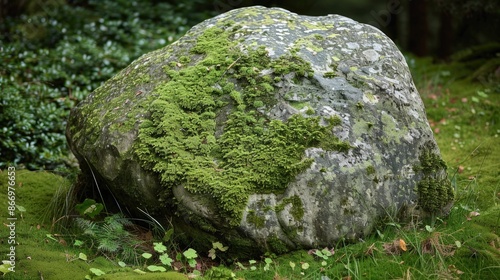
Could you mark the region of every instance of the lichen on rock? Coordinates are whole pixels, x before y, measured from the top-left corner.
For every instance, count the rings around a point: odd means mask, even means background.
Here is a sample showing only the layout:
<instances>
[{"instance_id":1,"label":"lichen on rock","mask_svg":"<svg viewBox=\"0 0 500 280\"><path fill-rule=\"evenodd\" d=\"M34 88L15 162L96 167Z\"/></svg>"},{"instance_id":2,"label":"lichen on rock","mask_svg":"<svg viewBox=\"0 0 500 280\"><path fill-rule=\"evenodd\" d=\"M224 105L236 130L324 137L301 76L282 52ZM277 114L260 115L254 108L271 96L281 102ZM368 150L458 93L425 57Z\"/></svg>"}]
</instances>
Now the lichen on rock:
<instances>
[{"instance_id":1,"label":"lichen on rock","mask_svg":"<svg viewBox=\"0 0 500 280\"><path fill-rule=\"evenodd\" d=\"M199 250L217 240L229 245L228 255L252 257L268 250L283 252L296 248L309 248L330 246L341 238L356 240L372 231L375 222L388 213L389 208L397 209L417 202L432 211L439 209L452 198L440 175L446 172L425 115L424 107L413 83L404 58L391 41L376 29L341 16L306 17L275 8L247 7L219 15L194 27L183 37L167 47L144 55L99 88L73 110L68 123L67 136L71 147L86 173L93 172L128 209L143 208L166 224L173 223L180 238L195 238ZM438 191L439 200L422 199L429 190ZM429 153L421 151L430 145ZM429 158L436 164L426 164ZM432 166L432 173L424 166Z\"/></svg>"}]
</instances>

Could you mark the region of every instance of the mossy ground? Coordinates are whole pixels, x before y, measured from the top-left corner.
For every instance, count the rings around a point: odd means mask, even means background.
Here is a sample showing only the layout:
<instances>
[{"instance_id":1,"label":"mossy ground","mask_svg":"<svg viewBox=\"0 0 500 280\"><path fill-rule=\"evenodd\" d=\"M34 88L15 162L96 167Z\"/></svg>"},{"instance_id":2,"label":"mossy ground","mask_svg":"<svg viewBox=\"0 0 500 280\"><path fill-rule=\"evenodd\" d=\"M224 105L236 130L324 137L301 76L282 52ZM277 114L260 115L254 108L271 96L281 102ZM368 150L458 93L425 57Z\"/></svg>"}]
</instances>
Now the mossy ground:
<instances>
[{"instance_id":1,"label":"mossy ground","mask_svg":"<svg viewBox=\"0 0 500 280\"><path fill-rule=\"evenodd\" d=\"M74 279L84 279L86 275L90 273L89 268L98 268L106 272L113 271L128 271L130 279L160 279L148 275L140 277L129 268L120 268L115 261L111 261L102 256L97 256L91 245L78 247L74 246L74 241L80 237L62 227L56 225L64 223L64 219L59 220L55 225L54 222L61 217L60 203L53 200L61 194L63 198L70 188L72 182L62 177L46 171L35 172L24 170L16 170L16 205L25 208L24 212L16 211L17 218L15 231L16 243L16 259L15 272L8 272L2 279L36 280L41 279L61 280ZM0 175L0 198L2 210L0 215L3 224L8 224L8 212L7 185L8 179L7 170L1 170ZM1 260L7 259L6 255L12 245L8 243L9 229L3 225L0 229ZM187 279L181 274L175 273L164 279ZM78 258L81 252L88 256L88 260L84 261ZM104 278L108 279L118 279L116 278ZM127 277L119 277L123 279Z\"/></svg>"},{"instance_id":2,"label":"mossy ground","mask_svg":"<svg viewBox=\"0 0 500 280\"><path fill-rule=\"evenodd\" d=\"M14 273L9 273L3 278L10 279L38 279L42 276L46 279L73 279L73 275L85 275L91 265L84 262L74 261L79 252L92 253L87 249L77 249L70 246L71 238L67 236L58 236L50 230L52 224L49 206L55 193L61 189L66 191L69 187L71 182L48 172L30 172L19 169L16 173L16 204L25 208L25 212L17 211L16 232L16 265ZM1 215L3 223L7 223L7 170L3 170L0 174L0 185L2 190L0 197L2 208ZM8 232L6 227L1 226L2 259L6 259L5 254L8 248L7 241ZM49 238L46 234L53 234Z\"/></svg>"},{"instance_id":3,"label":"mossy ground","mask_svg":"<svg viewBox=\"0 0 500 280\"><path fill-rule=\"evenodd\" d=\"M324 275L332 279L414 279L497 279L500 274L500 176L499 170L500 146L500 97L492 86L464 80L455 80L456 72L463 69L444 65L433 65L427 61L418 60L414 69L415 80L426 106L428 116L443 157L448 166L449 177L455 189L456 201L449 216L437 221L434 228L426 227L430 221L408 224L388 221L380 226L377 233L356 244L348 244L341 241L332 245L335 249L333 256L322 258L309 254L305 251L298 251L280 256L268 256L273 260L267 267L264 261L258 260L255 271L249 268L253 265L241 260L243 268L231 263L225 263L240 279L319 279ZM70 182L47 172L17 171L17 204L27 209L16 223L17 249L16 273L7 273L4 279L41 279L40 274L46 279L83 279L92 267L108 272L105 277L113 276L138 278L131 268L120 268L114 262L98 256L89 248L79 248L71 245L75 236L66 235L57 236L58 231L50 231L52 216L46 214L53 195L59 188L68 189ZM8 250L6 238L8 234L6 227L1 227L0 245L2 256ZM2 191L0 195L2 219L5 224L7 203L6 192ZM0 187L6 191L7 176L5 170L0 173ZM406 244L406 251L397 248L393 242L402 239ZM90 260L86 262L77 258L80 252L86 253ZM157 274L149 273L146 277L157 277ZM47 233L56 239L48 238Z\"/></svg>"}]
</instances>

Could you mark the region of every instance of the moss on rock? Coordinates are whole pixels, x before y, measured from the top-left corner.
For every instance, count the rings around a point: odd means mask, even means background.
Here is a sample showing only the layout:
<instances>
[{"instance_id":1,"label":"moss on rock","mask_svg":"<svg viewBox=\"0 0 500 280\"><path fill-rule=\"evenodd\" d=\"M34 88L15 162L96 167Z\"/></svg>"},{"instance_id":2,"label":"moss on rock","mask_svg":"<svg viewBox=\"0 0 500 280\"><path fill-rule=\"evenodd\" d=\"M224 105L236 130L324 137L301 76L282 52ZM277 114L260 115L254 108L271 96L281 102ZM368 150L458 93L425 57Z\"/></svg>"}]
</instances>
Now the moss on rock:
<instances>
[{"instance_id":1,"label":"moss on rock","mask_svg":"<svg viewBox=\"0 0 500 280\"><path fill-rule=\"evenodd\" d=\"M280 212L284 210L285 206L291 204L292 206L290 212L295 220L299 221L303 218L304 214L304 210L303 207L302 202L299 196L295 195L290 197L289 197L282 200L282 202L275 207L275 212Z\"/></svg>"},{"instance_id":2,"label":"moss on rock","mask_svg":"<svg viewBox=\"0 0 500 280\"><path fill-rule=\"evenodd\" d=\"M174 186L181 185L191 193L207 195L213 200L220 214L233 226L239 225L244 207L250 193L279 193L284 191L288 183L300 172L310 166L312 159L304 157L305 148L317 146L329 150L347 151L350 146L340 141L332 133L332 128L340 123L340 119L331 117L323 121L320 117L292 116L285 121L270 118L258 109L263 106L270 108L279 102L273 81L278 77L291 74L297 79L309 76L312 71L309 64L297 56L283 56L272 60L263 47L241 51L236 45L237 41L232 38L235 32L213 27L204 32L190 51L198 59L184 59L188 64L164 69L170 79L156 87L150 110L152 117L141 124L136 152L146 167L158 173L167 192ZM218 134L218 127L222 127L222 132Z\"/></svg>"},{"instance_id":3,"label":"moss on rock","mask_svg":"<svg viewBox=\"0 0 500 280\"><path fill-rule=\"evenodd\" d=\"M270 236L267 241L267 243L270 252L274 252L278 254L283 254L289 252L291 248L289 246L276 236Z\"/></svg>"},{"instance_id":4,"label":"moss on rock","mask_svg":"<svg viewBox=\"0 0 500 280\"><path fill-rule=\"evenodd\" d=\"M247 215L247 218L246 218L249 223L255 225L256 228L263 228L265 225L265 217L259 215L254 212L256 211L250 210Z\"/></svg>"},{"instance_id":5,"label":"moss on rock","mask_svg":"<svg viewBox=\"0 0 500 280\"><path fill-rule=\"evenodd\" d=\"M447 167L445 163L440 156L436 153L427 144L419 157L420 164L414 167L414 171L423 173L423 177L417 185L418 203L421 208L426 212L433 215L441 213L445 207L447 205L454 200L454 191L452 186L447 177L446 171Z\"/></svg>"}]
</instances>

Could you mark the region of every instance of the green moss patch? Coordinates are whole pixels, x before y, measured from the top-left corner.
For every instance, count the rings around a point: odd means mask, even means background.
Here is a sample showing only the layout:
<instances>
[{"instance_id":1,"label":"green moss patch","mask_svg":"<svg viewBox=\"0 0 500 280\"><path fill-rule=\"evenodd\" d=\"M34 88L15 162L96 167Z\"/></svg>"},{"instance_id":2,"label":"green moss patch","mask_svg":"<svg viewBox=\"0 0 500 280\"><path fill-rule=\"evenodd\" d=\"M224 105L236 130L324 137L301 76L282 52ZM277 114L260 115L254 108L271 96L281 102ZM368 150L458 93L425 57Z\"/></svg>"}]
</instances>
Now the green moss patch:
<instances>
[{"instance_id":1,"label":"green moss patch","mask_svg":"<svg viewBox=\"0 0 500 280\"><path fill-rule=\"evenodd\" d=\"M300 197L296 195L283 199L283 201L275 207L275 212L279 212L283 211L286 205L290 204L293 206L292 207L290 211L295 220L299 221L303 218L304 214L304 209Z\"/></svg>"},{"instance_id":2,"label":"green moss patch","mask_svg":"<svg viewBox=\"0 0 500 280\"><path fill-rule=\"evenodd\" d=\"M418 203L421 208L428 213L435 214L439 213L442 209L445 206L454 199L454 193L451 184L446 175L446 171L447 167L445 163L438 154L434 153L431 149L426 147L424 149L419 157L420 165L413 168L417 172L422 172L423 177L417 185Z\"/></svg>"},{"instance_id":3,"label":"green moss patch","mask_svg":"<svg viewBox=\"0 0 500 280\"><path fill-rule=\"evenodd\" d=\"M278 254L282 254L286 253L290 251L290 248L282 241L276 236L272 236L268 238L267 243L271 252L275 252Z\"/></svg>"},{"instance_id":4,"label":"green moss patch","mask_svg":"<svg viewBox=\"0 0 500 280\"><path fill-rule=\"evenodd\" d=\"M351 146L340 141L332 133L332 128L341 121L337 118L322 119L318 117L295 115L284 121L272 119L262 113L261 109L270 108L278 102L274 81L286 74L293 73L295 82L313 74L310 65L298 56L287 56L271 59L263 47L250 48L242 51L232 36L237 30L225 30L215 27L204 31L190 51L193 59L183 59L189 64L164 67L169 79L156 87L150 110L152 115L140 125L139 142L136 150L145 167L158 173L168 192L172 186L183 185L189 192L208 195L221 213L231 225L239 225L243 209L250 193L281 193L296 175L310 166L312 159L304 157L305 148L322 147L327 150L345 151Z\"/></svg>"},{"instance_id":5,"label":"green moss patch","mask_svg":"<svg viewBox=\"0 0 500 280\"><path fill-rule=\"evenodd\" d=\"M250 210L247 215L247 222L254 225L257 228L263 228L265 225L265 217L264 217L260 215L256 214L254 210Z\"/></svg>"},{"instance_id":6,"label":"green moss patch","mask_svg":"<svg viewBox=\"0 0 500 280\"><path fill-rule=\"evenodd\" d=\"M22 207L25 211L16 210L15 233L15 253L16 259L15 272L8 272L3 279L74 279L78 277L82 279L88 271L90 265L82 261L77 261L78 251L68 246L71 242L71 237L66 235L58 235L50 230L53 221L61 216L51 216L58 209L52 209L58 206L53 204L53 195L58 192L66 192L69 188L70 182L60 176L47 172L32 172L24 170L15 170L15 201L17 206ZM7 170L2 170L0 174L0 188L5 191L0 192L0 203L3 210L1 217L3 221L7 223L7 185ZM12 244L8 243L8 227L2 226L0 232L1 253L7 258L5 255ZM86 248L79 251L89 254Z\"/></svg>"}]
</instances>

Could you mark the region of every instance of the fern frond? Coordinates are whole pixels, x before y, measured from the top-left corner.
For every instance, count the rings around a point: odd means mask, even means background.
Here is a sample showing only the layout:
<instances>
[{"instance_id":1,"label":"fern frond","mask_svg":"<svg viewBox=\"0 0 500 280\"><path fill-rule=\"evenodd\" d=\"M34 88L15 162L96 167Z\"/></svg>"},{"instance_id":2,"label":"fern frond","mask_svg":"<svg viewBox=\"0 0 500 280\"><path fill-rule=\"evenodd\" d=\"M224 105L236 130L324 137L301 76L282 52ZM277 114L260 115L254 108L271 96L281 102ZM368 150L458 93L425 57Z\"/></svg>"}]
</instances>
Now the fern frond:
<instances>
[{"instance_id":1,"label":"fern frond","mask_svg":"<svg viewBox=\"0 0 500 280\"><path fill-rule=\"evenodd\" d=\"M98 250L105 252L113 253L117 253L119 251L120 247L120 241L112 238L105 238L100 240L99 239L99 243Z\"/></svg>"},{"instance_id":2,"label":"fern frond","mask_svg":"<svg viewBox=\"0 0 500 280\"><path fill-rule=\"evenodd\" d=\"M111 254L113 258L119 256L124 260L136 263L138 258L139 253L136 249L141 243L142 241L135 239L133 234L126 230L124 226L133 225L132 222L121 214L117 214L107 217L102 221L96 222L81 218L76 218L76 223L79 228L83 230L83 234L90 236L90 239L98 245L97 250L104 255Z\"/></svg>"},{"instance_id":3,"label":"fern frond","mask_svg":"<svg viewBox=\"0 0 500 280\"><path fill-rule=\"evenodd\" d=\"M135 248L136 247L129 246L125 246L122 248L121 257L122 259L127 262L134 263L138 262L138 260L137 258L139 254L138 253Z\"/></svg>"},{"instance_id":4,"label":"fern frond","mask_svg":"<svg viewBox=\"0 0 500 280\"><path fill-rule=\"evenodd\" d=\"M105 223L109 225L110 227L115 228L119 228L124 226L128 226L132 225L132 223L129 219L125 217L121 214L115 214L111 216L105 218Z\"/></svg>"},{"instance_id":5,"label":"fern frond","mask_svg":"<svg viewBox=\"0 0 500 280\"><path fill-rule=\"evenodd\" d=\"M117 215L113 215L116 216L115 219L115 220L124 226L132 226L133 224L130 220L121 214L115 214Z\"/></svg>"},{"instance_id":6,"label":"fern frond","mask_svg":"<svg viewBox=\"0 0 500 280\"><path fill-rule=\"evenodd\" d=\"M81 218L76 218L76 220L75 220L78 227L82 230L84 235L94 236L98 235L96 233L98 230L95 222Z\"/></svg>"}]
</instances>

